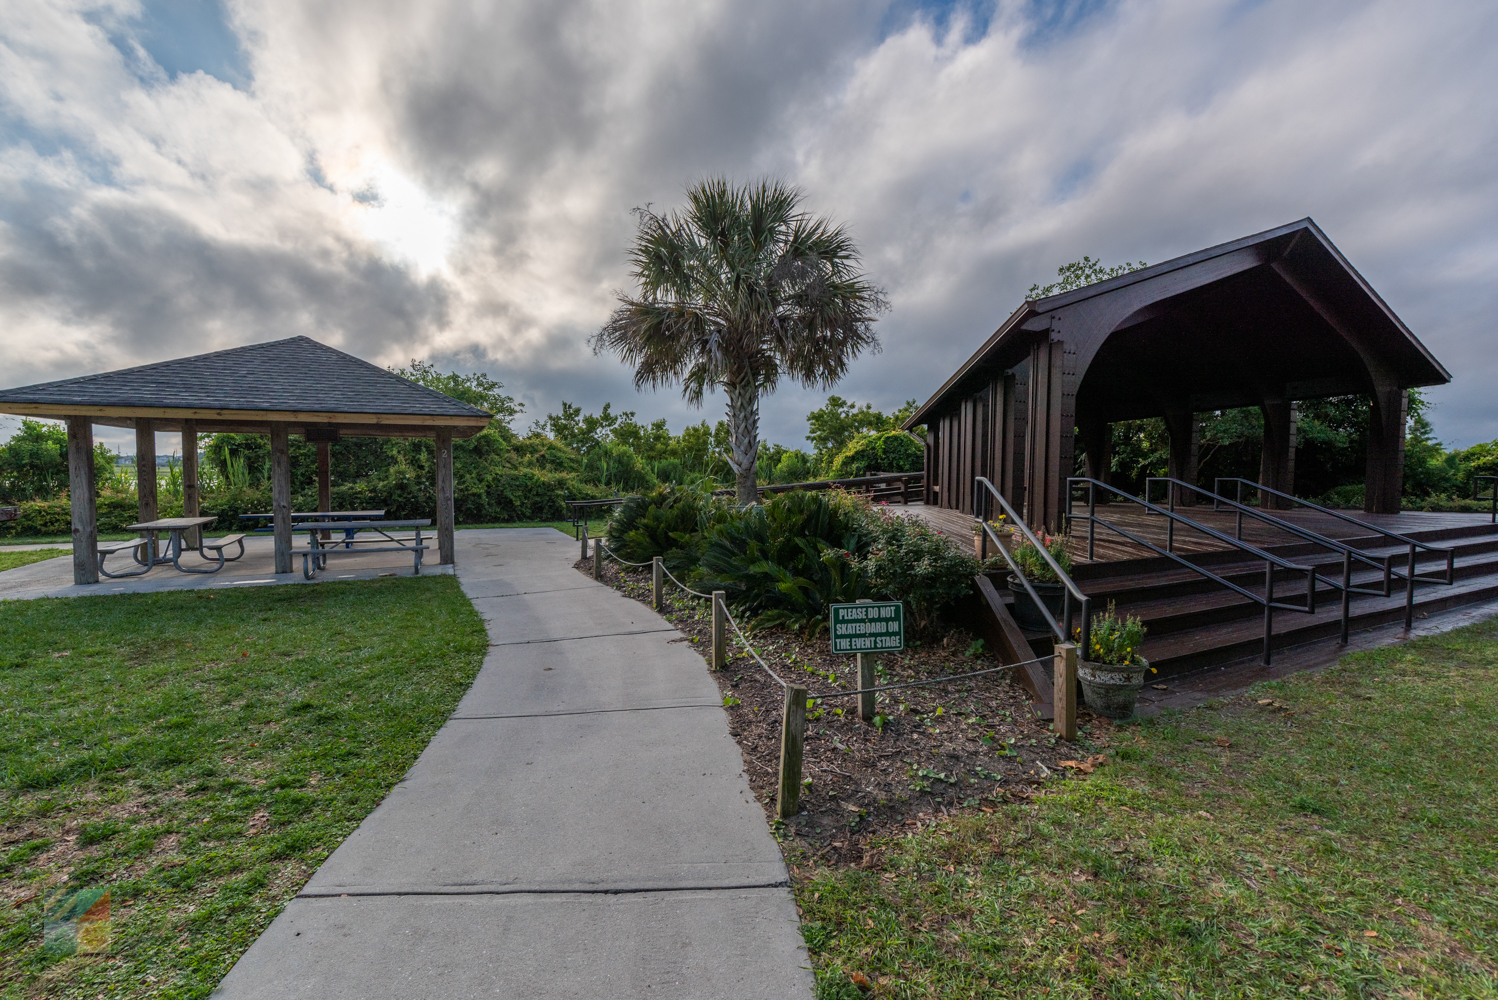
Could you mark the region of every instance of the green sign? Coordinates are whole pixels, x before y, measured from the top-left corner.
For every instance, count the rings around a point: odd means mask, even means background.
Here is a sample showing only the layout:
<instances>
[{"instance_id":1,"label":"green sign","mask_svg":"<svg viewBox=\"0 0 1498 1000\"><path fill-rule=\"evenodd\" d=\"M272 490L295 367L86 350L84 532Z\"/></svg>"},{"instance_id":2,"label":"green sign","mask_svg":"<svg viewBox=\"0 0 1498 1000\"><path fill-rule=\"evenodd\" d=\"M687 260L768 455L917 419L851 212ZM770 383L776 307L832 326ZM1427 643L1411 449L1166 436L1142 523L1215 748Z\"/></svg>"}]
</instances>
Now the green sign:
<instances>
[{"instance_id":1,"label":"green sign","mask_svg":"<svg viewBox=\"0 0 1498 1000\"><path fill-rule=\"evenodd\" d=\"M852 604L831 605L831 629L832 653L837 654L865 653L902 650L904 646L903 602L863 602Z\"/></svg>"}]
</instances>

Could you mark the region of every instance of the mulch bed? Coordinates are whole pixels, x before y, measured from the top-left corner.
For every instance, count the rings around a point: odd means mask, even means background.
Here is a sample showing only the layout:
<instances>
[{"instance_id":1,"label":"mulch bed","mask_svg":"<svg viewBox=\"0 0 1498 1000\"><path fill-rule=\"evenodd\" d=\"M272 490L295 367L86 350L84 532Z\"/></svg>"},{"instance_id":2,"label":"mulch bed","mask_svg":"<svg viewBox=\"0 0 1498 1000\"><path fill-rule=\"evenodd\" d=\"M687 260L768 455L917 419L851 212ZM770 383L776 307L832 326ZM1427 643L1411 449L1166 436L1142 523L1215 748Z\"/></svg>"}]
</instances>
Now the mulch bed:
<instances>
[{"instance_id":1,"label":"mulch bed","mask_svg":"<svg viewBox=\"0 0 1498 1000\"><path fill-rule=\"evenodd\" d=\"M1024 799L1069 776L1092 773L1116 732L1109 720L1079 711L1082 745L1062 742L1036 717L1026 693L1004 673L877 694L878 726L861 721L854 696L815 702L809 709L802 776L812 779L801 795L802 813L778 826L774 815L784 691L742 647L729 627L730 656L724 670L715 674L751 785L783 843L788 859L844 866L873 864L870 842L955 813L991 809L996 803ZM810 695L857 688L856 657L832 654L826 632L811 640L782 627L751 631L753 645L780 676L809 688ZM879 655L879 685L965 673L1002 665L997 657L971 649L975 638L958 628L897 653ZM711 619L708 601L687 596L667 580L665 616L707 660L711 654ZM647 605L650 601L650 571L625 569L609 561L602 582ZM575 565L591 578L590 560Z\"/></svg>"}]
</instances>

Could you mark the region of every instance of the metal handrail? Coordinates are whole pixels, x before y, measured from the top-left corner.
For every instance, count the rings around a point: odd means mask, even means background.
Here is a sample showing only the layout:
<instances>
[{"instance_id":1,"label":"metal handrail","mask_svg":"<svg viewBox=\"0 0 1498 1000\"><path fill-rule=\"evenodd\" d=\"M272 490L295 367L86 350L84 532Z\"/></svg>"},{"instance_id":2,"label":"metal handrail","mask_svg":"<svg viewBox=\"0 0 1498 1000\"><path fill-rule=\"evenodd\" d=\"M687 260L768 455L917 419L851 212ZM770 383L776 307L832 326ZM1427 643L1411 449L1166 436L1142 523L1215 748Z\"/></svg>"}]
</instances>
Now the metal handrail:
<instances>
[{"instance_id":1,"label":"metal handrail","mask_svg":"<svg viewBox=\"0 0 1498 1000\"><path fill-rule=\"evenodd\" d=\"M1381 560L1345 543L1266 513L1249 505L1223 497L1204 488L1173 477L1146 477L1145 499L1150 500L1152 484L1162 482L1212 498L1214 511L1224 504L1237 511L1237 536L1241 541L1243 516L1248 516L1307 541L1342 553L1342 578L1340 582L1331 578L1326 579L1329 585L1342 591L1341 624L1341 643L1345 645L1349 640L1351 595L1355 593L1363 595L1389 597L1391 592L1392 556L1385 556ZM1352 563L1354 559L1382 572L1382 590L1352 586ZM1171 511L1175 509L1176 490L1166 486Z\"/></svg>"},{"instance_id":2,"label":"metal handrail","mask_svg":"<svg viewBox=\"0 0 1498 1000\"><path fill-rule=\"evenodd\" d=\"M1273 495L1332 517L1358 526L1386 538L1393 539L1407 546L1407 560L1405 571L1391 570L1391 575L1406 580L1405 632L1412 630L1415 586L1417 582L1454 585L1454 549L1430 544L1384 528L1247 479L1239 477L1218 477L1214 483L1214 488L1219 494L1221 482L1237 482L1237 500L1241 504L1243 487L1247 485L1260 491L1261 498L1266 494ZM1444 554L1446 558L1446 578L1419 576L1417 572L1417 550Z\"/></svg>"},{"instance_id":3,"label":"metal handrail","mask_svg":"<svg viewBox=\"0 0 1498 1000\"><path fill-rule=\"evenodd\" d=\"M1484 480L1488 482L1490 487L1490 495L1486 498L1492 501L1491 521L1498 524L1498 475L1474 475L1472 486L1472 500L1484 499L1479 494L1479 483Z\"/></svg>"},{"instance_id":4,"label":"metal handrail","mask_svg":"<svg viewBox=\"0 0 1498 1000\"><path fill-rule=\"evenodd\" d=\"M1090 648L1091 618L1091 599L1080 589L1009 503L989 480L980 476L975 479L975 500L981 530L992 540L1013 574L1020 582L1036 607L1044 617L1058 641L1069 642L1074 618L1072 603L1074 597L1078 603L1081 620L1078 644L1084 655ZM989 516L995 499L1004 515L1035 548L1065 589L1062 624L1056 621L991 525Z\"/></svg>"},{"instance_id":5,"label":"metal handrail","mask_svg":"<svg viewBox=\"0 0 1498 1000\"><path fill-rule=\"evenodd\" d=\"M1088 523L1088 559L1095 558L1095 527L1100 524L1135 543L1235 592L1264 608L1264 633L1262 663L1269 665L1272 659L1272 619L1274 609L1314 614L1317 577L1316 567L1296 564L1167 509L1158 506L1110 485L1089 477L1070 477L1067 481L1067 516L1069 524L1075 521L1073 506L1077 485L1085 485L1088 490L1088 512L1084 516ZM1178 555L1172 550L1166 550L1096 515L1096 492L1098 487L1143 507L1148 511L1168 518L1172 527L1178 522L1265 561L1265 593L1262 597ZM1307 574L1305 607L1274 601L1274 567Z\"/></svg>"}]
</instances>

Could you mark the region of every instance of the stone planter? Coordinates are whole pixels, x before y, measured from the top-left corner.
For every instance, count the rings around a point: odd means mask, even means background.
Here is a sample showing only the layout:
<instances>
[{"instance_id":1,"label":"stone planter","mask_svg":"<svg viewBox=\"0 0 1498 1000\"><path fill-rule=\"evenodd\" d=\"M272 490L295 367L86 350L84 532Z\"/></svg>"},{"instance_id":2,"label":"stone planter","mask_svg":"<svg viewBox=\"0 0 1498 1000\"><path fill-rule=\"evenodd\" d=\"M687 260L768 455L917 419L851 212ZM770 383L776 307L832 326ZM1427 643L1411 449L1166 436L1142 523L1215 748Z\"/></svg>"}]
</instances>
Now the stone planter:
<instances>
[{"instance_id":1,"label":"stone planter","mask_svg":"<svg viewBox=\"0 0 1498 1000\"><path fill-rule=\"evenodd\" d=\"M1008 585L1014 599L1012 610L1017 624L1023 629L1050 632L1050 626L1027 592L1023 584L1011 574L1008 579ZM1061 625L1066 590L1063 584L1057 583L1031 582L1034 590L1057 623Z\"/></svg>"},{"instance_id":2,"label":"stone planter","mask_svg":"<svg viewBox=\"0 0 1498 1000\"><path fill-rule=\"evenodd\" d=\"M1148 662L1141 659L1139 663L1131 665L1114 665L1083 661L1078 662L1078 678L1087 707L1095 713L1113 720L1128 719L1134 715L1138 694L1142 687L1144 676L1148 669Z\"/></svg>"}]
</instances>

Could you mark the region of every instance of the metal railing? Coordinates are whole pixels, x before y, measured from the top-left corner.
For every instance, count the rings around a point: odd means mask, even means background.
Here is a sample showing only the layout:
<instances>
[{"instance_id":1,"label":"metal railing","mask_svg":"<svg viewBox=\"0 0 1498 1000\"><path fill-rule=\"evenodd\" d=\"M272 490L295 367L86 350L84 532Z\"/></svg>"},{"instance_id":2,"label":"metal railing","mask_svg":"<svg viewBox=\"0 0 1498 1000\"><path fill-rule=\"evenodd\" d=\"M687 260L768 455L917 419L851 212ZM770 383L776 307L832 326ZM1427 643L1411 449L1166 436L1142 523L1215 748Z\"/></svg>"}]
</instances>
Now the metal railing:
<instances>
[{"instance_id":1,"label":"metal railing","mask_svg":"<svg viewBox=\"0 0 1498 1000\"><path fill-rule=\"evenodd\" d=\"M1067 523L1074 525L1079 516L1088 523L1088 559L1094 559L1097 525L1106 528L1141 546L1225 587L1264 608L1264 631L1262 661L1267 666L1272 662L1273 613L1275 609L1314 615L1317 584L1316 567L1296 564L1191 519L1090 477L1072 477L1067 480ZM1265 562L1265 594L1261 596L1175 553L1173 543L1176 522L1215 539ZM1168 549L1164 549L1130 531L1097 516L1097 494L1100 489L1167 519ZM1305 606L1277 602L1274 598L1274 572L1276 568L1291 572L1306 574ZM1080 516L1073 511L1078 487L1087 488L1087 513Z\"/></svg>"},{"instance_id":2,"label":"metal railing","mask_svg":"<svg viewBox=\"0 0 1498 1000\"><path fill-rule=\"evenodd\" d=\"M1333 510L1244 478L1234 477L1219 477L1214 482L1214 490L1220 495L1222 482L1237 483L1237 504L1243 505L1243 490L1245 486L1259 491L1262 506L1264 496L1273 496L1367 530L1384 538L1393 540L1407 547L1407 557L1404 572L1391 568L1390 576L1406 580L1404 629L1408 631L1413 627L1415 590L1417 583L1428 583L1454 585L1454 549L1430 544L1337 511ZM1445 578L1418 575L1418 554L1420 550L1445 555ZM1240 512L1238 530L1241 536L1242 516Z\"/></svg>"},{"instance_id":3,"label":"metal railing","mask_svg":"<svg viewBox=\"0 0 1498 1000\"><path fill-rule=\"evenodd\" d=\"M992 542L1047 623L1058 642L1070 642L1075 619L1080 615L1080 636L1077 643L1085 659L1090 648L1091 628L1091 600L1080 589L1009 503L987 478L976 476L974 494L981 529ZM1062 621L1058 622L1042 600L990 523L993 505L996 501L1005 517L1036 550L1064 588Z\"/></svg>"},{"instance_id":4,"label":"metal railing","mask_svg":"<svg viewBox=\"0 0 1498 1000\"><path fill-rule=\"evenodd\" d=\"M1472 500L1487 499L1492 500L1491 519L1492 523L1498 523L1498 475L1474 475L1472 486ZM1484 481L1488 482L1490 496L1484 497L1479 496L1480 488L1479 484Z\"/></svg>"},{"instance_id":5,"label":"metal railing","mask_svg":"<svg viewBox=\"0 0 1498 1000\"><path fill-rule=\"evenodd\" d=\"M1247 516L1313 544L1342 553L1342 577L1340 581L1328 577L1327 584L1341 591L1341 644L1349 642L1351 594L1388 597L1391 593L1392 555L1387 555L1380 559L1346 543L1269 514L1260 509L1219 495L1205 488L1171 477L1147 477L1145 499L1150 500L1154 482L1166 482L1170 509L1174 510L1178 491L1184 489L1211 499L1214 511L1225 505L1237 512L1237 536L1241 541L1243 518ZM1382 573L1382 587L1372 589L1352 586L1352 565L1354 561L1363 563Z\"/></svg>"}]
</instances>

